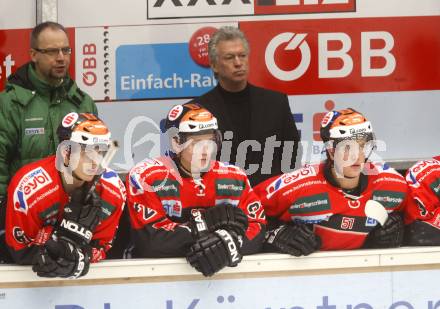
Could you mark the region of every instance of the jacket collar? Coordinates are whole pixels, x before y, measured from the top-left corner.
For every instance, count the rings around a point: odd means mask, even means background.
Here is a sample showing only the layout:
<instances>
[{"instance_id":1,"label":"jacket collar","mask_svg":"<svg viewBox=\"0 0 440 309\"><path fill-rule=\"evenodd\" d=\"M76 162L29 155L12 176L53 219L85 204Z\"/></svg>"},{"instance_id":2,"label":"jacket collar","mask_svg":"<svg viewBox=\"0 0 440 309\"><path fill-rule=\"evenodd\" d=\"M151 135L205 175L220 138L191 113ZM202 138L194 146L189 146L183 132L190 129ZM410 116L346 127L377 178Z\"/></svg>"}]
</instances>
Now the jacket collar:
<instances>
[{"instance_id":1,"label":"jacket collar","mask_svg":"<svg viewBox=\"0 0 440 309\"><path fill-rule=\"evenodd\" d=\"M59 86L53 86L40 79L35 71L32 62L29 62L17 69L17 71L8 78L8 83L6 86L6 90L14 88L19 93L17 98L17 92L15 96L15 101L25 106L34 98L37 92L41 95L48 98L50 102L55 94L59 97L68 99L77 105L80 105L81 100L76 99L78 91L79 90L68 75ZM18 87L23 88L28 91L20 91ZM51 104L57 104L58 102L54 100ZM79 95L82 95L81 91Z\"/></svg>"}]
</instances>

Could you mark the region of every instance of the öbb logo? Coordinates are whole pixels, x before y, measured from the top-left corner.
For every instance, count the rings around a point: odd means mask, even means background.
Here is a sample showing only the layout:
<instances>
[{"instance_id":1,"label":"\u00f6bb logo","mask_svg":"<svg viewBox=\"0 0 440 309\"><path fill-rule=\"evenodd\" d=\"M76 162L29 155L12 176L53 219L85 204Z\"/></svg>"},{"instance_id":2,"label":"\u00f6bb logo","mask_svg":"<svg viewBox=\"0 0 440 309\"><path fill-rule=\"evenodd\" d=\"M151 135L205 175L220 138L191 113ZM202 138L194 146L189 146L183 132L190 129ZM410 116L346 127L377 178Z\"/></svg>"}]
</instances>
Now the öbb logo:
<instances>
[{"instance_id":1,"label":"\u00f6bb logo","mask_svg":"<svg viewBox=\"0 0 440 309\"><path fill-rule=\"evenodd\" d=\"M312 58L312 53L309 43L306 39L309 34L303 33L284 32L277 35L271 39L266 48L265 53L265 61L268 71L276 78L282 81L291 81L296 80L303 76L308 70L310 66ZM348 34L341 32L335 32L333 33L318 33L317 42L318 74L318 78L342 78L347 76L352 73L354 65L353 59L348 53L352 47L352 40ZM387 76L393 73L396 67L396 58L391 52L394 46L394 38L389 32L383 31L374 31L370 32L361 32L360 64L362 77L372 77ZM283 51L299 51L301 58L299 64L293 69L289 70L285 70L278 65L276 59L275 54L280 46L287 43ZM385 64L381 67L373 67L372 62L372 58L382 58ZM339 68L330 68L329 63L332 59L339 60L343 65ZM372 48L372 41L382 41L384 46L381 48ZM341 47L335 50L329 47L331 43L338 43Z\"/></svg>"}]
</instances>

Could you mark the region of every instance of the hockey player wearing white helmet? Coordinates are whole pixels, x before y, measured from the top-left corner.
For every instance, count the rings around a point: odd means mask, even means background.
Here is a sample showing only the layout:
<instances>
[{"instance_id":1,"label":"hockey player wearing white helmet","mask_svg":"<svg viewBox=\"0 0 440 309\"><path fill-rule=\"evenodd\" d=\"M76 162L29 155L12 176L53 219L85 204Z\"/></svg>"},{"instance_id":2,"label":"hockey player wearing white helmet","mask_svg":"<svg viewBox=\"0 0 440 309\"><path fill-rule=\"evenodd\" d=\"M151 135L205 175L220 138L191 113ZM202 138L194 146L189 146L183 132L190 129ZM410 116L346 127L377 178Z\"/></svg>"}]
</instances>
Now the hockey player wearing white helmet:
<instances>
[{"instance_id":1,"label":"hockey player wearing white helmet","mask_svg":"<svg viewBox=\"0 0 440 309\"><path fill-rule=\"evenodd\" d=\"M210 276L226 266L237 266L244 254L256 253L260 250L264 234L265 220L264 213L259 200L251 188L245 173L237 167L213 160L221 143L216 119L209 111L196 103L175 106L169 111L166 121L166 127L170 140L172 154L167 158L149 159L139 163L130 172L127 179L128 201L134 246L132 253L134 257L168 257L185 256L190 264L205 276Z\"/></svg>"},{"instance_id":2,"label":"hockey player wearing white helmet","mask_svg":"<svg viewBox=\"0 0 440 309\"><path fill-rule=\"evenodd\" d=\"M8 197L6 227L6 241L15 262L19 264L32 264L32 270L42 277L79 277L87 274L90 263L104 259L111 245L126 198L125 188L123 183L115 172L107 168L100 168L102 156L110 143L110 133L106 125L95 115L71 113L65 116L57 131L61 143L58 148L57 154L24 166L14 176L8 188Z\"/></svg>"},{"instance_id":3,"label":"hockey player wearing white helmet","mask_svg":"<svg viewBox=\"0 0 440 309\"><path fill-rule=\"evenodd\" d=\"M368 160L374 148L375 138L371 123L360 113L352 109L330 111L323 119L321 125L321 137L326 146L327 159L319 165L307 165L297 171L267 180L255 187L255 192L259 195L272 226L266 235L267 249L299 256L309 254L317 250L331 250L354 249L363 247L376 248L396 247L401 244L403 236L403 225L401 212L405 204L407 187L402 176L386 165L373 163Z\"/></svg>"}]
</instances>

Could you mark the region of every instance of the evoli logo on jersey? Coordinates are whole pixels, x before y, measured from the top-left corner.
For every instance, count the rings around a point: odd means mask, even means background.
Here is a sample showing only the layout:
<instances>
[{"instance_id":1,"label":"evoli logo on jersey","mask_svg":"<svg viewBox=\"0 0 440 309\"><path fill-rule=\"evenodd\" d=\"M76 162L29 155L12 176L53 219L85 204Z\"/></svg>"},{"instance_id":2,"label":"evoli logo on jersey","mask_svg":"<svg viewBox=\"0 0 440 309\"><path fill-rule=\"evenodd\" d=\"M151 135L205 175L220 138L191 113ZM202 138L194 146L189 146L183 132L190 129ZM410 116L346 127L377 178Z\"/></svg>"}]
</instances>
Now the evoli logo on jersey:
<instances>
[{"instance_id":1,"label":"evoli logo on jersey","mask_svg":"<svg viewBox=\"0 0 440 309\"><path fill-rule=\"evenodd\" d=\"M123 45L117 48L116 53L116 91L117 99L179 98L199 96L214 87L217 83L210 68L202 67L196 64L189 54L189 48L188 43L173 43L169 44L153 44L131 45Z\"/></svg>"},{"instance_id":2,"label":"evoli logo on jersey","mask_svg":"<svg viewBox=\"0 0 440 309\"><path fill-rule=\"evenodd\" d=\"M273 182L266 188L267 196L267 198L269 198L279 190L290 184L294 182L311 176L315 176L316 174L315 170L312 166L308 165L307 165L302 168L298 170L288 173L284 174L278 178Z\"/></svg>"},{"instance_id":3,"label":"evoli logo on jersey","mask_svg":"<svg viewBox=\"0 0 440 309\"><path fill-rule=\"evenodd\" d=\"M14 192L13 201L15 210L27 213L28 209L28 199L35 193L44 187L52 183L52 179L46 171L43 168L39 167L25 174L21 179L16 188Z\"/></svg>"}]
</instances>

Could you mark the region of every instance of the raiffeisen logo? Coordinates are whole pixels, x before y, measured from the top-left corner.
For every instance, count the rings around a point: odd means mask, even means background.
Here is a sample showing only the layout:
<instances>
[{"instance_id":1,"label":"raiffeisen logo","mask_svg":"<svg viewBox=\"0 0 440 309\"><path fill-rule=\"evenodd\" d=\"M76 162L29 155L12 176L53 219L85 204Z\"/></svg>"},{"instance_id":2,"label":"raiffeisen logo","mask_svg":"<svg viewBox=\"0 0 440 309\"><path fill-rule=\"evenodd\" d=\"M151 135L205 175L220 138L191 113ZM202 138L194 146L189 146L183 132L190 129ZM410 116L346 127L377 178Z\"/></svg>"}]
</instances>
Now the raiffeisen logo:
<instances>
[{"instance_id":1,"label":"raiffeisen logo","mask_svg":"<svg viewBox=\"0 0 440 309\"><path fill-rule=\"evenodd\" d=\"M315 13L336 12L352 12L356 11L356 0L255 0L255 15L287 14Z\"/></svg>"},{"instance_id":2,"label":"raiffeisen logo","mask_svg":"<svg viewBox=\"0 0 440 309\"><path fill-rule=\"evenodd\" d=\"M319 13L332 12L352 12L356 10L356 0L147 0L148 6L147 19L161 19L172 18L195 17L211 17L234 16L265 15L284 14Z\"/></svg>"}]
</instances>

